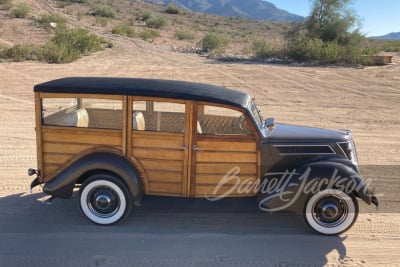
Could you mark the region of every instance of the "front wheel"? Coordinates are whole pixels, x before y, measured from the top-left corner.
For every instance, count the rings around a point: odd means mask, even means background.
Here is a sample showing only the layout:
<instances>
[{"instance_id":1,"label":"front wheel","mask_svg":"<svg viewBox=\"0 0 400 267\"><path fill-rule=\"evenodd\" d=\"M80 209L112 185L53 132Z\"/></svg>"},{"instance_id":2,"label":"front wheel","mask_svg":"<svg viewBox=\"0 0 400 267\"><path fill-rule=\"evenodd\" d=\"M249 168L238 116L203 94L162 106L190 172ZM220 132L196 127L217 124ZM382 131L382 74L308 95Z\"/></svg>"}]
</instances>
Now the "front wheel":
<instances>
[{"instance_id":1,"label":"front wheel","mask_svg":"<svg viewBox=\"0 0 400 267\"><path fill-rule=\"evenodd\" d=\"M79 204L82 214L89 220L94 223L102 225L109 225L119 221L129 214L132 204L131 198L128 190L124 183L112 174L104 173L106 174L95 174L89 178L82 184L79 195Z\"/></svg>"},{"instance_id":2,"label":"front wheel","mask_svg":"<svg viewBox=\"0 0 400 267\"><path fill-rule=\"evenodd\" d=\"M327 235L336 235L346 231L353 225L357 218L358 214L358 205L357 201L354 197L350 196L342 191L335 189L325 189L311 196L307 202L305 207L304 218L310 228L319 233Z\"/></svg>"}]
</instances>

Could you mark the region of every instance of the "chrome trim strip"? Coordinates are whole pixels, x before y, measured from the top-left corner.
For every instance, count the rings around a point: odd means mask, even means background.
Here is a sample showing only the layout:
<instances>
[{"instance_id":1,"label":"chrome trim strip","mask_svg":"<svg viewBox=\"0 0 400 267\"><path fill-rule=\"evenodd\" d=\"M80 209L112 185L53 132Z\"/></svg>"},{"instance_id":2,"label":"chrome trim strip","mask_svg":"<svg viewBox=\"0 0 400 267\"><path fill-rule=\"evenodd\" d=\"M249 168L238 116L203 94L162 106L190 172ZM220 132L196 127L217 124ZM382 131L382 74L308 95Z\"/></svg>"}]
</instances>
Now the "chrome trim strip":
<instances>
[{"instance_id":1,"label":"chrome trim strip","mask_svg":"<svg viewBox=\"0 0 400 267\"><path fill-rule=\"evenodd\" d=\"M345 152L340 144L346 144L352 141L347 141L349 142L338 142L336 143L340 149L343 153L343 154L345 157L345 158L350 160L348 156Z\"/></svg>"},{"instance_id":2,"label":"chrome trim strip","mask_svg":"<svg viewBox=\"0 0 400 267\"><path fill-rule=\"evenodd\" d=\"M280 155L285 155L283 156L290 155L332 155L337 153L332 149L333 148L329 145L306 145L294 144L292 145L274 145L272 146L277 148L282 147L327 147L329 148L331 152L329 153L292 153L280 153Z\"/></svg>"}]
</instances>

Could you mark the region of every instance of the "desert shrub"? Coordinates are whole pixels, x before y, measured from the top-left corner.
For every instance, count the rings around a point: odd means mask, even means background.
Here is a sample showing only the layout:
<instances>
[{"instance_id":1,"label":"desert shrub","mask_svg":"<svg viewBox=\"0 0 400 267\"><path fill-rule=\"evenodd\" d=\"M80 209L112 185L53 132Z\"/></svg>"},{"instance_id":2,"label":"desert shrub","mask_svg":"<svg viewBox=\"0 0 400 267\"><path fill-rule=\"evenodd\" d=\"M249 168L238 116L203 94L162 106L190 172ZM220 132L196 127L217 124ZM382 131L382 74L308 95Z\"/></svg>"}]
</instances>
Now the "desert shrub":
<instances>
[{"instance_id":1,"label":"desert shrub","mask_svg":"<svg viewBox=\"0 0 400 267\"><path fill-rule=\"evenodd\" d=\"M194 40L195 36L192 32L187 31L183 30L176 30L175 35L177 39L182 40L190 40L190 41Z\"/></svg>"},{"instance_id":2,"label":"desert shrub","mask_svg":"<svg viewBox=\"0 0 400 267\"><path fill-rule=\"evenodd\" d=\"M82 4L88 2L85 0L58 0L57 3L58 6L62 8L63 8L70 5L74 3L77 3Z\"/></svg>"},{"instance_id":3,"label":"desert shrub","mask_svg":"<svg viewBox=\"0 0 400 267\"><path fill-rule=\"evenodd\" d=\"M115 34L121 35L129 37L134 37L134 34L135 36L134 30L132 26L125 22L122 22L118 24L112 29L112 33Z\"/></svg>"},{"instance_id":4,"label":"desert shrub","mask_svg":"<svg viewBox=\"0 0 400 267\"><path fill-rule=\"evenodd\" d=\"M89 33L86 29L76 28L76 29L66 30L56 30L56 33L52 40L45 45L42 49L40 55L40 59L49 63L68 63L79 59L82 55L97 51L102 49L101 43L103 42L102 38L101 38L94 34Z\"/></svg>"},{"instance_id":5,"label":"desert shrub","mask_svg":"<svg viewBox=\"0 0 400 267\"><path fill-rule=\"evenodd\" d=\"M50 42L49 41L42 49L40 55L40 60L45 61L49 63L69 63L74 61L80 58L81 54L80 55L79 50L75 49L68 44L58 44Z\"/></svg>"},{"instance_id":6,"label":"desert shrub","mask_svg":"<svg viewBox=\"0 0 400 267\"><path fill-rule=\"evenodd\" d=\"M400 40L389 40L388 42L387 40L383 46L383 50L386 52L400 52Z\"/></svg>"},{"instance_id":7,"label":"desert shrub","mask_svg":"<svg viewBox=\"0 0 400 267\"><path fill-rule=\"evenodd\" d=\"M304 40L289 44L287 51L289 57L301 62L311 62L335 64L339 63L354 64L360 64L367 65L371 63L371 55L377 50L373 49L368 49L364 48L357 42L344 45L336 41L325 42L315 37L314 39Z\"/></svg>"},{"instance_id":8,"label":"desert shrub","mask_svg":"<svg viewBox=\"0 0 400 267\"><path fill-rule=\"evenodd\" d=\"M166 13L171 14L179 14L181 13L181 9L180 8L173 4L169 4L165 10Z\"/></svg>"},{"instance_id":9,"label":"desert shrub","mask_svg":"<svg viewBox=\"0 0 400 267\"><path fill-rule=\"evenodd\" d=\"M57 27L65 27L67 21L66 20L66 19L56 14L43 14L45 15L41 15L37 20L38 25L48 30L52 29L50 23L56 23Z\"/></svg>"},{"instance_id":10,"label":"desert shrub","mask_svg":"<svg viewBox=\"0 0 400 267\"><path fill-rule=\"evenodd\" d=\"M253 41L252 48L253 53L254 51L254 56L259 59L264 59L269 58L274 55L274 52L272 48L268 45L264 39L257 39Z\"/></svg>"},{"instance_id":11,"label":"desert shrub","mask_svg":"<svg viewBox=\"0 0 400 267\"><path fill-rule=\"evenodd\" d=\"M141 31L139 35L142 39L146 41L153 42L156 38L160 36L159 32L153 29L145 29Z\"/></svg>"},{"instance_id":12,"label":"desert shrub","mask_svg":"<svg viewBox=\"0 0 400 267\"><path fill-rule=\"evenodd\" d=\"M156 29L160 29L161 28L167 24L167 20L165 18L161 17L151 17L144 22L146 22L146 26L152 28Z\"/></svg>"},{"instance_id":13,"label":"desert shrub","mask_svg":"<svg viewBox=\"0 0 400 267\"><path fill-rule=\"evenodd\" d=\"M139 19L142 21L146 21L154 16L151 11L145 10L140 14Z\"/></svg>"},{"instance_id":14,"label":"desert shrub","mask_svg":"<svg viewBox=\"0 0 400 267\"><path fill-rule=\"evenodd\" d=\"M0 53L0 57L12 60L18 62L35 59L36 52L37 48L35 46L31 45L26 45L18 44L8 48L4 48Z\"/></svg>"},{"instance_id":15,"label":"desert shrub","mask_svg":"<svg viewBox=\"0 0 400 267\"><path fill-rule=\"evenodd\" d=\"M97 16L109 18L115 18L117 17L117 13L111 6L105 5L97 5L95 11L95 16Z\"/></svg>"},{"instance_id":16,"label":"desert shrub","mask_svg":"<svg viewBox=\"0 0 400 267\"><path fill-rule=\"evenodd\" d=\"M14 8L11 13L13 17L18 18L26 18L31 11L32 10L30 6L25 2L23 2L19 4Z\"/></svg>"},{"instance_id":17,"label":"desert shrub","mask_svg":"<svg viewBox=\"0 0 400 267\"><path fill-rule=\"evenodd\" d=\"M0 9L4 10L8 10L12 8L12 0L0 0Z\"/></svg>"},{"instance_id":18,"label":"desert shrub","mask_svg":"<svg viewBox=\"0 0 400 267\"><path fill-rule=\"evenodd\" d=\"M222 35L215 33L209 33L201 40L202 50L206 52L210 52L215 50L219 50L226 46L228 43L227 39Z\"/></svg>"}]
</instances>

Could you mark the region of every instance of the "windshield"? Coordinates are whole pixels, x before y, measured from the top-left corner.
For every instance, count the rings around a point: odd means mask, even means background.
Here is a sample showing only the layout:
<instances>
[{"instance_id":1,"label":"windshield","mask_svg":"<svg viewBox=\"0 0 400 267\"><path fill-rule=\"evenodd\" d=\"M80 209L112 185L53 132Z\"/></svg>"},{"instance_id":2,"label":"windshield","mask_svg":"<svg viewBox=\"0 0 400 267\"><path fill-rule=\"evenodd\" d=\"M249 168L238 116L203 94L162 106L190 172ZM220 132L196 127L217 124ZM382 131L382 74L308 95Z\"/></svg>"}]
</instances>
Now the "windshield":
<instances>
[{"instance_id":1,"label":"windshield","mask_svg":"<svg viewBox=\"0 0 400 267\"><path fill-rule=\"evenodd\" d=\"M257 124L260 128L263 128L263 118L259 110L253 100L250 104L250 109L253 116Z\"/></svg>"}]
</instances>

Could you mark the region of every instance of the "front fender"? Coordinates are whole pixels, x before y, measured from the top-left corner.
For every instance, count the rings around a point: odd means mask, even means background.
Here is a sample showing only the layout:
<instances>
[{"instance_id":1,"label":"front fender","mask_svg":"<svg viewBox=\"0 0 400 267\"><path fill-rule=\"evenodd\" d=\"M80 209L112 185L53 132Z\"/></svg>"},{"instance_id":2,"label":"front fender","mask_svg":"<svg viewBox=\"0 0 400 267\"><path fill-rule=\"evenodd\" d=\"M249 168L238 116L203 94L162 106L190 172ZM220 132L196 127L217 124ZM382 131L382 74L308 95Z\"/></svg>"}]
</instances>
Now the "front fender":
<instances>
[{"instance_id":1,"label":"front fender","mask_svg":"<svg viewBox=\"0 0 400 267\"><path fill-rule=\"evenodd\" d=\"M368 204L372 204L378 205L377 199L373 193L373 189L370 184L366 183L359 174L356 169L351 166L340 161L333 160L331 161L323 161L308 163L296 169L280 173L274 173L273 176L267 175L264 179L261 190L266 189L260 192L259 201L260 208L267 211L276 211L285 210L298 212L303 210L305 203L310 195L314 194L321 190L329 188L339 189L360 198Z\"/></svg>"},{"instance_id":2,"label":"front fender","mask_svg":"<svg viewBox=\"0 0 400 267\"><path fill-rule=\"evenodd\" d=\"M88 154L75 161L69 166L58 174L50 181L45 184L43 190L46 193L55 197L62 198L67 198L71 197L75 185L81 177L88 173L98 170L106 171L114 173L120 177L127 186L131 194L134 201L140 200L143 194L143 188L141 183L140 176L131 163L122 156L111 152L93 152L95 153Z\"/></svg>"}]
</instances>

